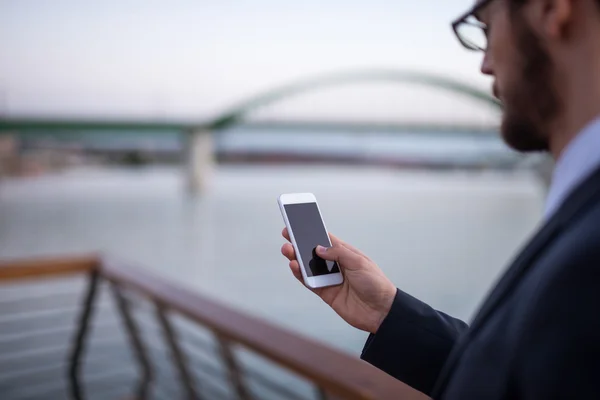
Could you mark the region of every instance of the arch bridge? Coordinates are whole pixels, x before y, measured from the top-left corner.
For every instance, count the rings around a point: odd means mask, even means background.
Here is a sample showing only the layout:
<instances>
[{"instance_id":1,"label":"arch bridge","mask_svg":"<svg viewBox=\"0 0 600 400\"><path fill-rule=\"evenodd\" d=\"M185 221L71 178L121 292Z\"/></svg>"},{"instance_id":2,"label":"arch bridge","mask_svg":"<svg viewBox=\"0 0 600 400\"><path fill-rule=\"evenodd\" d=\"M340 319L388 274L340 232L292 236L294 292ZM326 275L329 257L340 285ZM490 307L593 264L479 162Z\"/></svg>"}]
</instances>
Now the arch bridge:
<instances>
[{"instance_id":1,"label":"arch bridge","mask_svg":"<svg viewBox=\"0 0 600 400\"><path fill-rule=\"evenodd\" d=\"M325 88L360 82L382 82L392 84L407 84L424 86L446 91L461 97L474 100L487 107L497 110L501 108L499 101L485 91L454 79L433 74L406 70L381 69L377 70L362 70L325 74L304 79L271 89L250 97L234 105L215 117L204 121L170 121L98 120L69 118L65 119L52 119L31 117L21 118L4 117L0 119L0 131L24 132L29 131L43 132L60 131L144 131L155 132L176 131L183 132L187 141L186 174L188 186L193 193L199 191L205 186L207 177L210 172L214 155L214 134L242 123L246 120L248 115L260 108L280 102L286 99ZM475 132L490 132L491 127L462 126L423 124L399 124L386 127L399 132L456 132L457 130ZM315 127L313 122L300 123L308 127Z\"/></svg>"}]
</instances>

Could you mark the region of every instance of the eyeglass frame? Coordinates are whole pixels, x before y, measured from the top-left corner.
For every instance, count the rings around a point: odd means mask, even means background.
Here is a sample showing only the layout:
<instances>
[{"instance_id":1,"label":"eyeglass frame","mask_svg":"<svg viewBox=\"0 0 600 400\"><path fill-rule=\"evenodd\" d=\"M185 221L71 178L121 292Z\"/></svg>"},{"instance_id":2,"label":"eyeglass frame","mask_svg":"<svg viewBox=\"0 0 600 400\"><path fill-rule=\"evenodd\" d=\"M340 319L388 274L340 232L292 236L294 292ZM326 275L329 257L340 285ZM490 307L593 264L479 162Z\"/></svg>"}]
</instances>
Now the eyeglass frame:
<instances>
[{"instance_id":1,"label":"eyeglass frame","mask_svg":"<svg viewBox=\"0 0 600 400\"><path fill-rule=\"evenodd\" d=\"M493 0L482 0L473 6L466 12L460 16L460 17L453 21L451 25L455 35L464 48L469 50L486 52L488 48L481 48L475 45L470 44L465 41L461 36L458 30L459 26L463 24L467 24L474 25L466 21L468 18L472 16L476 19L479 20L476 15L480 11L485 7L489 5ZM480 23L485 26L480 26L484 32L487 38L487 24Z\"/></svg>"}]
</instances>

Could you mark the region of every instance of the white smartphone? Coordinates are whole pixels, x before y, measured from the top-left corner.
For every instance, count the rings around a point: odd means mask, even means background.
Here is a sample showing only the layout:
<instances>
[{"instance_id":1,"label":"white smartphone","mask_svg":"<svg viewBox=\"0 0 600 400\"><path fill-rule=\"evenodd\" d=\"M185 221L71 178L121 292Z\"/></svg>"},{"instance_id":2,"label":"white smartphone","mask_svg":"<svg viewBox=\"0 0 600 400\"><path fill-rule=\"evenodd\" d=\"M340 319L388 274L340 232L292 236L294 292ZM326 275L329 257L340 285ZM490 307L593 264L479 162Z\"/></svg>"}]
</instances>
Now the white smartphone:
<instances>
[{"instance_id":1,"label":"white smartphone","mask_svg":"<svg viewBox=\"0 0 600 400\"><path fill-rule=\"evenodd\" d=\"M331 242L315 197L312 193L295 193L293 194L282 194L278 200L281 212L297 257L305 284L311 288L318 288L337 285L343 283L343 276L337 263L333 261L326 261L316 255L315 250L317 246L331 247Z\"/></svg>"}]
</instances>

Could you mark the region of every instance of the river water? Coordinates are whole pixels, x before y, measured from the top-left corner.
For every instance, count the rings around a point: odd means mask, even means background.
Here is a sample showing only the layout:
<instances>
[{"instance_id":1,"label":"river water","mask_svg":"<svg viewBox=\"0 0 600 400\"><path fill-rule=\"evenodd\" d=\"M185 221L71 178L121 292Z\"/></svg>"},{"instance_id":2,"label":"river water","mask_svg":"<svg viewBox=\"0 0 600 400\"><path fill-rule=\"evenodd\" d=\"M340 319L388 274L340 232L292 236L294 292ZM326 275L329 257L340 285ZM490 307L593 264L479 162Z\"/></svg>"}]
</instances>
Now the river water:
<instances>
[{"instance_id":1,"label":"river water","mask_svg":"<svg viewBox=\"0 0 600 400\"><path fill-rule=\"evenodd\" d=\"M254 315L260 316L354 354L359 353L366 335L346 325L316 297L294 280L280 252L282 220L275 200L280 193L309 191L316 194L329 229L373 258L397 286L443 311L468 320L496 278L540 221L545 190L534 176L525 172L511 173L477 172L403 172L379 169L344 167L292 167L222 166L217 168L206 193L196 198L184 194L181 171L175 168L117 169L77 169L61 174L21 180L6 180L0 183L0 256L6 258L98 251L140 265Z\"/></svg>"}]
</instances>

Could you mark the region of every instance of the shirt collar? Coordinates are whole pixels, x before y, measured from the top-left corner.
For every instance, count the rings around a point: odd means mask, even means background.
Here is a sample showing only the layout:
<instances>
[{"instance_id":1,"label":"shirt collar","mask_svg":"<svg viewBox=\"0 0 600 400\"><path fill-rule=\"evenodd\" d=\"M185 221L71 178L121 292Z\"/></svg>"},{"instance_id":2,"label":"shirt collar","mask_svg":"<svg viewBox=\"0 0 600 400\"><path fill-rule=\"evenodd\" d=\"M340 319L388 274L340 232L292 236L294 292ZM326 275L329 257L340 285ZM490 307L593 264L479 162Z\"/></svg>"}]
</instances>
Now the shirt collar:
<instances>
[{"instance_id":1,"label":"shirt collar","mask_svg":"<svg viewBox=\"0 0 600 400\"><path fill-rule=\"evenodd\" d=\"M587 125L569 144L565 149L556 164L552 177L552 181L546 203L544 217L548 219L552 216L576 187L592 174L595 169L600 165L600 116Z\"/></svg>"}]
</instances>

